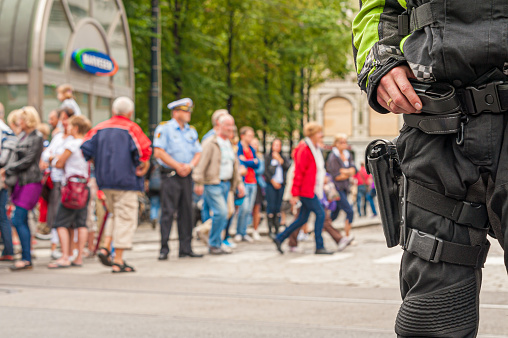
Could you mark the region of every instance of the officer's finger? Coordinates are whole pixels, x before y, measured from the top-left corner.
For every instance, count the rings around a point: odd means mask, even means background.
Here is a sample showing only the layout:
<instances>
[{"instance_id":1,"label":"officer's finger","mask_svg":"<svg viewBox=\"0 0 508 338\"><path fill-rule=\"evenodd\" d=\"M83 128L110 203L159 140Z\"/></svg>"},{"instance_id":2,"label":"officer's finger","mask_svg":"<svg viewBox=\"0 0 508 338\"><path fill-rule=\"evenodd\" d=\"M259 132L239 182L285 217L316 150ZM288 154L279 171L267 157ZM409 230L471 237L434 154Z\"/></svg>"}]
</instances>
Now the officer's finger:
<instances>
[{"instance_id":1,"label":"officer's finger","mask_svg":"<svg viewBox=\"0 0 508 338\"><path fill-rule=\"evenodd\" d=\"M401 113L396 111L393 109L398 108L393 102L393 101L385 89L380 85L377 90L377 100L378 102L381 106L389 111L398 114Z\"/></svg>"},{"instance_id":2,"label":"officer's finger","mask_svg":"<svg viewBox=\"0 0 508 338\"><path fill-rule=\"evenodd\" d=\"M415 113L416 110L407 99L405 95L401 91L399 87L395 81L394 74L394 70L393 70L381 79L381 83L391 99L390 103L391 111L399 113Z\"/></svg>"},{"instance_id":3,"label":"officer's finger","mask_svg":"<svg viewBox=\"0 0 508 338\"><path fill-rule=\"evenodd\" d=\"M401 92L403 93L412 106L416 111L420 111L422 108L422 103L408 79L408 76L412 76L412 73L408 74L410 72L409 68L405 68L404 70L400 69L396 72L394 72L394 79Z\"/></svg>"}]
</instances>

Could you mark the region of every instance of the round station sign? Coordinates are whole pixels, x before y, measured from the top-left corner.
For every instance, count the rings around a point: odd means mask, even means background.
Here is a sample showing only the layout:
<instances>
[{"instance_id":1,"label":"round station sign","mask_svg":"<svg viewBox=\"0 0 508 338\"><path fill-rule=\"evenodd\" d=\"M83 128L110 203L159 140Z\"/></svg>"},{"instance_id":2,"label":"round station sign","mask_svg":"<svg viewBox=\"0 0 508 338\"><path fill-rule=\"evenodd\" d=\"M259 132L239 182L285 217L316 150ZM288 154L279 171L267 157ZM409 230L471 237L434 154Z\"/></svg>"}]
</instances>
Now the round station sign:
<instances>
[{"instance_id":1,"label":"round station sign","mask_svg":"<svg viewBox=\"0 0 508 338\"><path fill-rule=\"evenodd\" d=\"M118 70L118 66L116 62L113 58L106 54L100 52L93 49L76 49L72 54L72 58L78 66L85 71L98 76L113 76Z\"/></svg>"}]
</instances>

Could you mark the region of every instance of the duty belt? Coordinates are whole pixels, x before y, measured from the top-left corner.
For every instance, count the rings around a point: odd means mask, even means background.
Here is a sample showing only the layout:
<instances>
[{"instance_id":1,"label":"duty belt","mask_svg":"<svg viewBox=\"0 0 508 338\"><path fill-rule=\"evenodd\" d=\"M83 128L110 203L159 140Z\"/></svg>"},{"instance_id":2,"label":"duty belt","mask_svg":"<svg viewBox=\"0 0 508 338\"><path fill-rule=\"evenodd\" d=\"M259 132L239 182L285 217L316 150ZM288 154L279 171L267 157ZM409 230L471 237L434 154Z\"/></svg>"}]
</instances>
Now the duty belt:
<instances>
[{"instance_id":1,"label":"duty belt","mask_svg":"<svg viewBox=\"0 0 508 338\"><path fill-rule=\"evenodd\" d=\"M403 114L404 121L408 126L419 129L428 134L451 134L458 133L457 142L460 144L462 140L463 130L468 121L469 116L474 116L483 113L502 113L508 111L508 83L502 81L492 82L481 86L475 87L471 86L464 89L456 90L453 86L442 83L427 84L411 81L415 90L422 102L423 106L422 113L418 114Z\"/></svg>"}]
</instances>

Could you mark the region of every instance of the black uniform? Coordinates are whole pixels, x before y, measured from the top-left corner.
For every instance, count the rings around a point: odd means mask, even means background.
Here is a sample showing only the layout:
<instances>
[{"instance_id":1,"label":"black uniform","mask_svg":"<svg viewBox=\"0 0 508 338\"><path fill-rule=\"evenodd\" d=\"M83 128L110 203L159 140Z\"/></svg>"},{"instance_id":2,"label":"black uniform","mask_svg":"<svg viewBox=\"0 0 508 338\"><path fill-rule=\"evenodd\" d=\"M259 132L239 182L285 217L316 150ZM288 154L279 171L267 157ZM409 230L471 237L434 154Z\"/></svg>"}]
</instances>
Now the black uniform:
<instances>
[{"instance_id":1,"label":"black uniform","mask_svg":"<svg viewBox=\"0 0 508 338\"><path fill-rule=\"evenodd\" d=\"M388 113L377 101L376 93L380 79L396 66L408 64L418 80L427 83L446 83L458 90L454 98L460 105L451 113L445 111L446 102L439 103L436 109L442 108L442 114L405 117L405 124L396 143L402 170L408 180L406 232L401 240L404 248L400 274L400 285L403 302L397 317L395 330L399 337L476 337L478 328L481 270L489 245L486 237L490 226L506 253L508 220L508 131L506 127L508 115L507 94L503 82L507 82L508 44L505 35L508 22L508 7L503 0L471 1L407 1L407 12L397 0L361 1L362 7L354 23L354 45L359 84L367 92L370 106L382 113ZM477 215L466 214L471 211L480 210Z\"/></svg>"}]
</instances>

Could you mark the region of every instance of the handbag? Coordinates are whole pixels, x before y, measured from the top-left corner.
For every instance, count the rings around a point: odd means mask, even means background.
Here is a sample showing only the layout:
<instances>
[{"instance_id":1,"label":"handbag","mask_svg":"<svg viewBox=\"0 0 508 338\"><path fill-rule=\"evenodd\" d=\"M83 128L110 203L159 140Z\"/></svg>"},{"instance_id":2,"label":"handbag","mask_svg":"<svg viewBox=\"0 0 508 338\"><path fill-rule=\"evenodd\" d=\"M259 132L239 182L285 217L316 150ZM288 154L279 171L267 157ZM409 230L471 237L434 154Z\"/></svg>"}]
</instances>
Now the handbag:
<instances>
[{"instance_id":1,"label":"handbag","mask_svg":"<svg viewBox=\"0 0 508 338\"><path fill-rule=\"evenodd\" d=\"M61 202L64 207L70 209L76 209L74 210L83 209L87 205L89 197L89 191L87 185L88 181L89 180L82 176L75 175L68 178L66 184L61 189Z\"/></svg>"}]
</instances>

